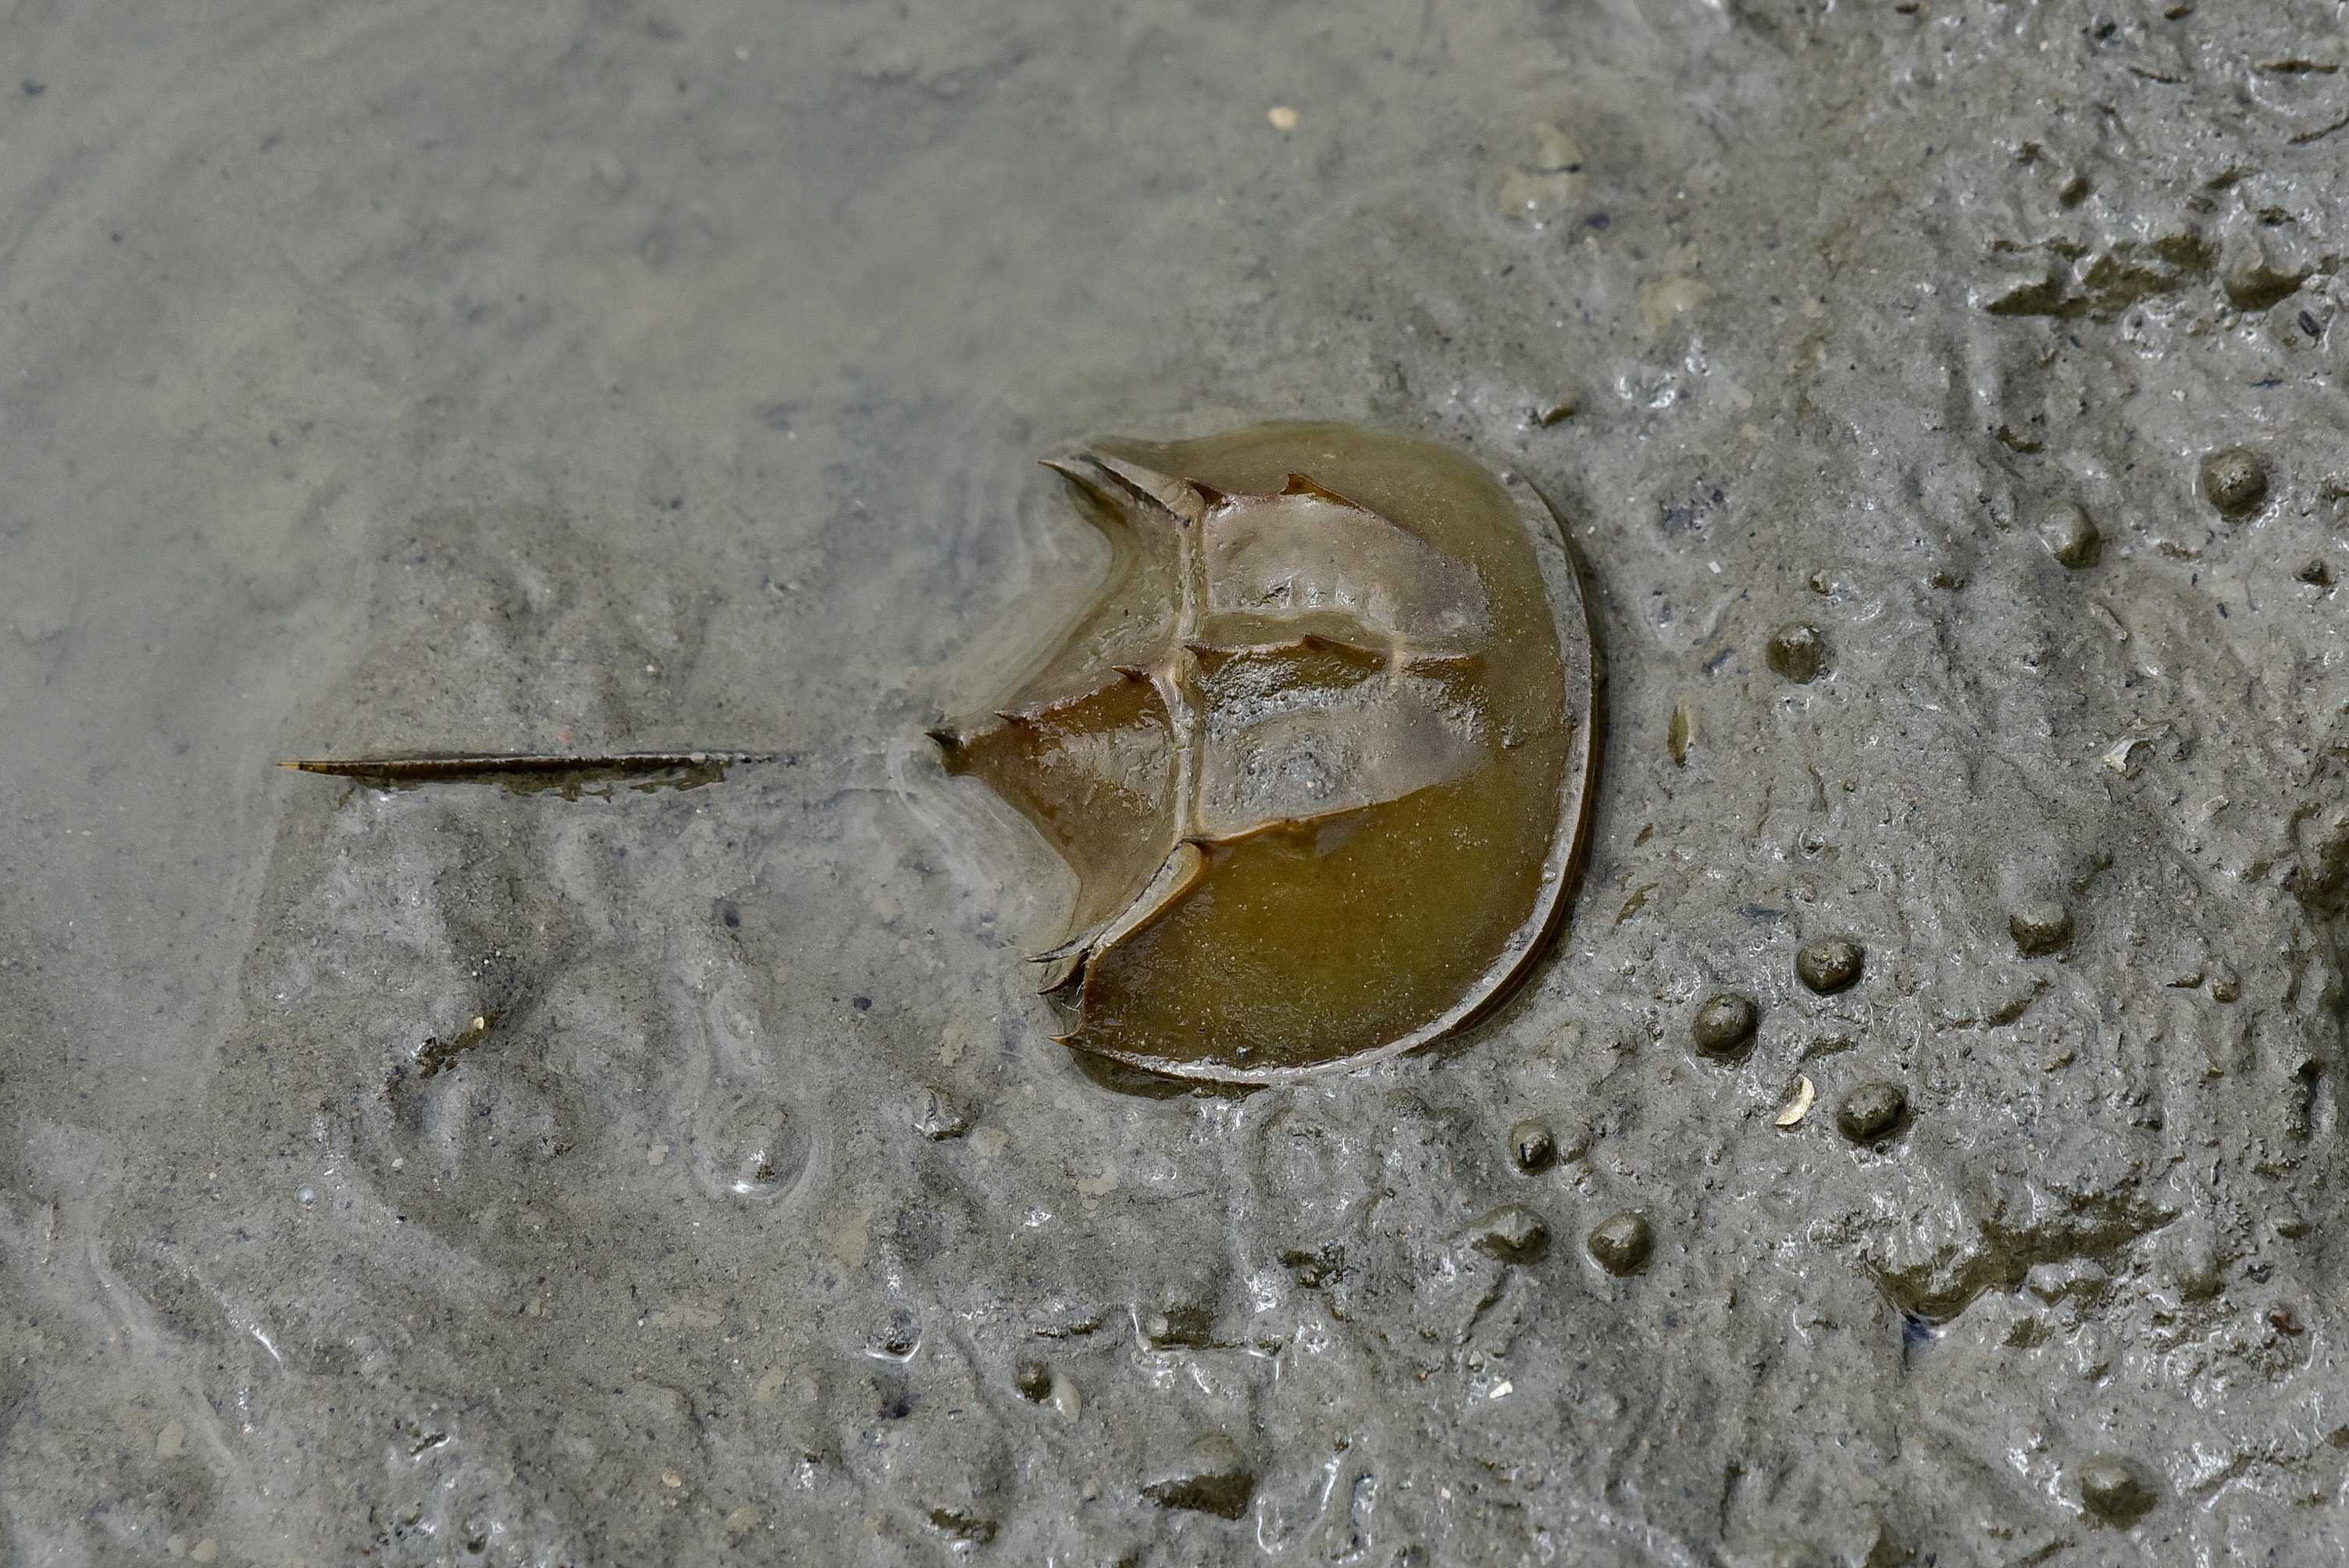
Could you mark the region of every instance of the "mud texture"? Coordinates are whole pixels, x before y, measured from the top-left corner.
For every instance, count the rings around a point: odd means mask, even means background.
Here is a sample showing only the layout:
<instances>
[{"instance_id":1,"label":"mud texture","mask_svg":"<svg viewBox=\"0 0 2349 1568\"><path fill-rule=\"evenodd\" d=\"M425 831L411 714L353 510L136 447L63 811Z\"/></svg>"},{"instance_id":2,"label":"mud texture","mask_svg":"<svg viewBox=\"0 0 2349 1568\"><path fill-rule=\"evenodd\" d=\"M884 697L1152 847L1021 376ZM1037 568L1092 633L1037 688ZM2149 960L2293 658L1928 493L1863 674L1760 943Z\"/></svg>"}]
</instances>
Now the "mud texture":
<instances>
[{"instance_id":1,"label":"mud texture","mask_svg":"<svg viewBox=\"0 0 2349 1568\"><path fill-rule=\"evenodd\" d=\"M2334 0L1537 0L1381 5L254 4L181 18L148 5L26 8L0 35L0 1560L45 1563L825 1563L2321 1564L2349 1554L2340 1086L2349 905L2349 409L2344 400L2349 21ZM1612 688L1591 865L1557 951L1501 1014L1437 1051L1260 1092L1148 1094L1079 1068L1020 972L1065 927L1074 881L1027 824L922 738L1037 667L1108 565L1037 462L1108 432L1173 440L1286 417L1432 436L1553 500L1591 569ZM456 781L388 793L272 767L290 756L772 750L698 788L563 797ZM1798 979L1798 954L1833 938L1864 957L1844 989ZM1751 1037L1700 1050L1699 1014L1719 995L1751 1005Z\"/></svg>"}]
</instances>

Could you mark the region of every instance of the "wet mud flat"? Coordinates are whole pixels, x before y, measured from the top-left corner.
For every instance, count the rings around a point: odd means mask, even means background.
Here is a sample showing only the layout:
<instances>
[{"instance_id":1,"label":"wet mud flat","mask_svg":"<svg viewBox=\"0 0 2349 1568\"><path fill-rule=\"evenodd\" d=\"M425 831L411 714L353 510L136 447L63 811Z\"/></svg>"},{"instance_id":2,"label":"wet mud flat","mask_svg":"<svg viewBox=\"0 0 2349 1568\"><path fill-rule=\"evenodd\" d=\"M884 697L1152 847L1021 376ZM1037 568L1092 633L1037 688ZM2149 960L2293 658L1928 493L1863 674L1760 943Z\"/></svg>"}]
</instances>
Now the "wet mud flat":
<instances>
[{"instance_id":1,"label":"wet mud flat","mask_svg":"<svg viewBox=\"0 0 2349 1568\"><path fill-rule=\"evenodd\" d=\"M0 102L5 450L0 883L0 1556L27 1562L1992 1564L2338 1561L2349 1463L2338 1181L2349 852L2349 469L2340 377L2349 60L2335 5L1613 3L1351 10L581 5L524 15L243 6L175 41L140 7L18 24ZM1037 668L1109 565L1039 460L1113 435L1169 442L1290 418L1429 436L1550 499L1589 572L1610 685L1589 864L1554 952L1497 1015L1431 1051L1247 1092L1127 1093L1059 1047L1027 959L1065 931L1076 882L1025 821L924 738ZM662 789L377 789L271 765L405 750L773 755Z\"/></svg>"}]
</instances>

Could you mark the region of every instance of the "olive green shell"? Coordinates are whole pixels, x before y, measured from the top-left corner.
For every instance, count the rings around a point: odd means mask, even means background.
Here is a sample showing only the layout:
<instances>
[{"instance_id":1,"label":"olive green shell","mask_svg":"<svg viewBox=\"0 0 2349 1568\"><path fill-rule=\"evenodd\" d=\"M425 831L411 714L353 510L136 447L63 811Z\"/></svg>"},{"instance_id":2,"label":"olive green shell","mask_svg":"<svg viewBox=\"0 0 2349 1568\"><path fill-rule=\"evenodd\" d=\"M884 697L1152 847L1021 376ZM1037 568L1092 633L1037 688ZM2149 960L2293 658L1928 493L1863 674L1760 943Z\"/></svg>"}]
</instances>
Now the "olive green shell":
<instances>
[{"instance_id":1,"label":"olive green shell","mask_svg":"<svg viewBox=\"0 0 2349 1568\"><path fill-rule=\"evenodd\" d=\"M992 717L936 732L950 771L982 778L1041 830L1080 879L1069 940L1049 954L1050 989L1075 1016L1067 1045L1151 1073L1255 1084L1406 1052L1473 1021L1506 995L1557 926L1580 860L1599 754L1599 681L1578 570L1543 500L1435 442L1330 425L1287 424L1172 445L1109 439L1058 468L1114 549L1101 594L1040 671Z\"/></svg>"}]
</instances>

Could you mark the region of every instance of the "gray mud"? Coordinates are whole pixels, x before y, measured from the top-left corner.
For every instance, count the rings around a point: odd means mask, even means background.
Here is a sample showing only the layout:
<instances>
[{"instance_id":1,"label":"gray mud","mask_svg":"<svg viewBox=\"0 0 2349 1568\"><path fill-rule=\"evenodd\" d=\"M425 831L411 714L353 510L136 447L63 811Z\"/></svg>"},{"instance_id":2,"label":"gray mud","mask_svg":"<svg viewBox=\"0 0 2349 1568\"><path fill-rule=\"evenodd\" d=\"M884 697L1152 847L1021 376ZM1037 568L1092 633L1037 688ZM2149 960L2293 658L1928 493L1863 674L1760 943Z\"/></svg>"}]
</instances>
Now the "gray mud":
<instances>
[{"instance_id":1,"label":"gray mud","mask_svg":"<svg viewBox=\"0 0 2349 1568\"><path fill-rule=\"evenodd\" d=\"M2335 1563L2349 1548L2340 1093L2349 900L2349 408L2344 402L2349 15L2336 0L1729 0L1305 6L1022 5L395 4L26 7L0 33L1 559L0 1556L28 1563L1234 1563L1692 1564ZM1502 1016L1438 1054L1242 1097L1115 1093L1054 1047L1021 957L1058 938L1072 881L1016 817L920 739L1045 653L1106 560L1036 460L1112 431L1166 439L1282 416L1346 419L1443 438L1549 495L1590 566L1615 684L1593 861L1556 955ZM565 799L462 783L380 793L270 764L398 748L638 749L780 749L703 789ZM1823 994L1797 978L1797 951L1838 935L1863 950L1857 981ZM1717 994L1756 1005L1750 1044L1694 1028Z\"/></svg>"}]
</instances>

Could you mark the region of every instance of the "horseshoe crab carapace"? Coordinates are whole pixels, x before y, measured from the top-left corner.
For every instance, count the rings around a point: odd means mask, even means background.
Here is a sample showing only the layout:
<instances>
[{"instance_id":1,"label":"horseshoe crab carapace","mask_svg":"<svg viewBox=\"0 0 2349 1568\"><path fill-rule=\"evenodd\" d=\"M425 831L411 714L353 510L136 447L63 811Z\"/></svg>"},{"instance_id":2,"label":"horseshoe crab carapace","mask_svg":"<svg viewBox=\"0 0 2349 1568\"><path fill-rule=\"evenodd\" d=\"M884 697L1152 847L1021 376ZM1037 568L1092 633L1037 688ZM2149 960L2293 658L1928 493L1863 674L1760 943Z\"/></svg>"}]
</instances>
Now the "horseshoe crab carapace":
<instances>
[{"instance_id":1,"label":"horseshoe crab carapace","mask_svg":"<svg viewBox=\"0 0 2349 1568\"><path fill-rule=\"evenodd\" d=\"M1283 424L1171 444L1110 439L1055 467L1113 547L1108 581L1059 649L997 715L934 731L950 772L981 778L1019 810L1071 864L1080 882L1068 940L1048 954L1048 990L1074 1016L1068 1046L1146 1072L1218 1082L1263 1083L1406 1052L1475 1021L1505 999L1557 927L1581 859L1599 755L1602 680L1577 566L1557 521L1540 496L1433 442L1327 424Z\"/></svg>"}]
</instances>

